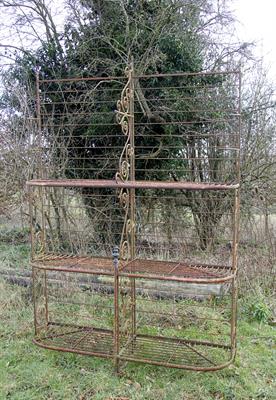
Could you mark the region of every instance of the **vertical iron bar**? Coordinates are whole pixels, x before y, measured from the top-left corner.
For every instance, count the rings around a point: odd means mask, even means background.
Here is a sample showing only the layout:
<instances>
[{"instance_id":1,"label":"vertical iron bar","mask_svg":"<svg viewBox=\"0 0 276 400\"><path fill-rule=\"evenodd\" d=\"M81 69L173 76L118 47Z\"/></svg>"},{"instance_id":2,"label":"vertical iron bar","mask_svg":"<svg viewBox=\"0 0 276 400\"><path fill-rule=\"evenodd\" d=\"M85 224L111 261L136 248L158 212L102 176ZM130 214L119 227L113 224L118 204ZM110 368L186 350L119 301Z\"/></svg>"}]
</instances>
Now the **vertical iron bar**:
<instances>
[{"instance_id":1,"label":"vertical iron bar","mask_svg":"<svg viewBox=\"0 0 276 400\"><path fill-rule=\"evenodd\" d=\"M29 210L30 228L31 249L31 261L33 261L34 257L34 236L33 217L34 219L33 212L33 191L34 189L30 186L28 186L28 192Z\"/></svg>"},{"instance_id":2,"label":"vertical iron bar","mask_svg":"<svg viewBox=\"0 0 276 400\"><path fill-rule=\"evenodd\" d=\"M130 66L130 79L129 83L130 87L130 102L129 115L130 145L131 146L130 157L130 180L133 181L135 180L135 142L134 119L134 92L135 88L134 83L134 64L132 59ZM131 231L130 233L131 237L131 260L135 260L135 190L133 187L130 191L130 209ZM132 344L134 338L136 334L136 295L135 278L131 278L131 324Z\"/></svg>"},{"instance_id":3,"label":"vertical iron bar","mask_svg":"<svg viewBox=\"0 0 276 400\"><path fill-rule=\"evenodd\" d=\"M37 163L38 169L38 178L41 179L43 178L43 168L42 145L42 141L41 134L42 130L41 119L41 105L40 96L39 75L39 71L37 68L36 73L36 106L37 118L38 140L38 153L37 151L38 157ZM40 187L39 190L39 195L41 202L41 212L42 230L41 235L42 251L44 254L45 250L45 220L44 213L43 196L43 192Z\"/></svg>"},{"instance_id":4,"label":"vertical iron bar","mask_svg":"<svg viewBox=\"0 0 276 400\"><path fill-rule=\"evenodd\" d=\"M45 188L41 187L39 187L39 195L41 207L41 250L40 250L44 256L45 252L46 238L45 227L45 220L44 201L44 189L46 190ZM46 200L46 196L45 194L45 198Z\"/></svg>"},{"instance_id":5,"label":"vertical iron bar","mask_svg":"<svg viewBox=\"0 0 276 400\"><path fill-rule=\"evenodd\" d=\"M37 150L38 157L38 161L36 158L38 170L38 178L42 179L43 178L42 167L43 163L42 162L42 150L41 133L42 129L41 118L41 105L40 96L39 75L39 71L37 68L36 73L36 115L38 134L38 141L37 146L38 144L38 152Z\"/></svg>"},{"instance_id":6,"label":"vertical iron bar","mask_svg":"<svg viewBox=\"0 0 276 400\"><path fill-rule=\"evenodd\" d=\"M235 190L234 211L234 218L233 216L234 222L233 242L232 257L232 269L235 274L232 283L232 294L231 317L231 347L232 355L235 356L236 352L236 341L237 319L237 262L237 248L238 244L239 224L239 216L240 194L239 196L240 190L238 189Z\"/></svg>"},{"instance_id":7,"label":"vertical iron bar","mask_svg":"<svg viewBox=\"0 0 276 400\"><path fill-rule=\"evenodd\" d=\"M37 324L37 315L36 298L36 291L35 287L36 275L36 271L34 267L32 265L32 292L33 304L34 322L34 332L36 337L38 333Z\"/></svg>"},{"instance_id":8,"label":"vertical iron bar","mask_svg":"<svg viewBox=\"0 0 276 400\"><path fill-rule=\"evenodd\" d=\"M45 330L47 330L48 326L49 319L48 302L48 294L47 277L47 270L44 270L44 291L45 309L45 313L46 325Z\"/></svg>"},{"instance_id":9,"label":"vertical iron bar","mask_svg":"<svg viewBox=\"0 0 276 400\"><path fill-rule=\"evenodd\" d=\"M117 246L115 246L112 252L113 261L114 269L114 329L114 362L115 372L119 374L119 359L118 357L119 353L120 339L119 334L120 336L119 321L119 279L118 272L119 254L119 250Z\"/></svg>"},{"instance_id":10,"label":"vertical iron bar","mask_svg":"<svg viewBox=\"0 0 276 400\"><path fill-rule=\"evenodd\" d=\"M232 294L231 317L231 348L232 356L235 357L236 351L237 322L237 304L238 288L237 284L238 256L239 226L240 222L240 188L236 189L235 190L234 206L233 227L232 266L232 269L235 274L235 276L232 282ZM237 152L236 169L238 182L241 183L240 160L240 149L241 127L241 72L239 69L238 80L238 112L239 116L237 142L235 147L239 149Z\"/></svg>"}]
</instances>

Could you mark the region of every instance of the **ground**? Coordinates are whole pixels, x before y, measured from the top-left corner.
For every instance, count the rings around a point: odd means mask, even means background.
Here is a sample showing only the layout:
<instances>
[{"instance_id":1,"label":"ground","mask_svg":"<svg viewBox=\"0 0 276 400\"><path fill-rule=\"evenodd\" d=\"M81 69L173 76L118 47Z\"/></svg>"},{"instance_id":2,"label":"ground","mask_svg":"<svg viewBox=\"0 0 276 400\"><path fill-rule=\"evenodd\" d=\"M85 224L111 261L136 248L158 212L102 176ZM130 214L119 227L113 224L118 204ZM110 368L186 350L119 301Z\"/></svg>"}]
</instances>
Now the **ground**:
<instances>
[{"instance_id":1,"label":"ground","mask_svg":"<svg viewBox=\"0 0 276 400\"><path fill-rule=\"evenodd\" d=\"M276 329L268 324L265 305L260 302L250 304L251 299L244 294L239 300L238 343L238 354L235 364L228 368L217 372L201 373L156 367L148 365L128 364L120 377L115 374L111 362L95 358L51 351L38 348L32 343L33 331L33 313L30 288L7 282L7 275L0 275L0 399L25 400L64 400L112 400L156 400L171 400L252 399L276 399ZM1 255L0 270L28 271L28 246L20 235L13 244L6 235L0 248ZM250 316L249 309L254 311Z\"/></svg>"}]
</instances>

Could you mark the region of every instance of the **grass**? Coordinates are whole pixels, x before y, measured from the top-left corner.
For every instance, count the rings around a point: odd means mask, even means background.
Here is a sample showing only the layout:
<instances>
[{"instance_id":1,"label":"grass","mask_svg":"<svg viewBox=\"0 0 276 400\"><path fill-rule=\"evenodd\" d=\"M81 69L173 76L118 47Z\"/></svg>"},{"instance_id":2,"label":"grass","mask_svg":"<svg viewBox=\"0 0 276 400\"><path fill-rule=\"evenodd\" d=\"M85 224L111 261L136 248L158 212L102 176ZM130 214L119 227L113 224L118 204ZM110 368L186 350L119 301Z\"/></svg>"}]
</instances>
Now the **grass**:
<instances>
[{"instance_id":1,"label":"grass","mask_svg":"<svg viewBox=\"0 0 276 400\"><path fill-rule=\"evenodd\" d=\"M60 353L39 348L32 344L33 330L33 314L30 289L8 284L4 280L0 281L0 399L25 400L64 400L117 400L122 399L141 400L201 400L276 399L276 336L275 329L266 323L266 318L259 317L263 313L266 317L266 308L263 312L265 299L257 301L245 295L240 300L238 330L238 354L235 364L227 369L211 373L201 373L177 370L132 363L127 364L120 377L116 376L111 362L95 358L66 353ZM27 244L12 245L8 243L1 245L2 260L0 267L19 269L27 266L28 248ZM259 318L264 322L256 321ZM256 312L258 318L254 318Z\"/></svg>"},{"instance_id":2,"label":"grass","mask_svg":"<svg viewBox=\"0 0 276 400\"><path fill-rule=\"evenodd\" d=\"M1 253L0 269L2 268L6 270L10 269L13 271L15 270L19 272L23 269L27 269L29 265L29 246L25 244L10 245L2 244L0 242L0 255Z\"/></svg>"}]
</instances>

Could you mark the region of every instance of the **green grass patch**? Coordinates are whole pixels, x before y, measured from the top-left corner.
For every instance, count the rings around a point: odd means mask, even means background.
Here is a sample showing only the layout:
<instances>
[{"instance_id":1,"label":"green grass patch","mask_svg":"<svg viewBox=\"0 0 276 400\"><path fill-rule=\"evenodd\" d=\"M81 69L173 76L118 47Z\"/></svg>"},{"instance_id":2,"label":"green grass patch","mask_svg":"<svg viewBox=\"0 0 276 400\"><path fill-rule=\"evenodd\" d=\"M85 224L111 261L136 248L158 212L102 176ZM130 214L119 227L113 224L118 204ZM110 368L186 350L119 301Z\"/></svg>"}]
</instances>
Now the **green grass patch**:
<instances>
[{"instance_id":1,"label":"green grass patch","mask_svg":"<svg viewBox=\"0 0 276 400\"><path fill-rule=\"evenodd\" d=\"M0 240L0 270L4 270L9 269L14 270L19 270L23 268L29 268L29 256L30 248L29 244L22 243L10 244L3 243L2 244Z\"/></svg>"},{"instance_id":2,"label":"green grass patch","mask_svg":"<svg viewBox=\"0 0 276 400\"><path fill-rule=\"evenodd\" d=\"M50 400L73 399L83 400L87 399L100 400L124 397L134 400L143 399L175 400L196 399L275 399L275 379L276 373L275 342L276 336L273 327L256 321L240 320L238 326L238 355L235 364L227 369L211 373L200 373L170 369L131 363L127 364L120 377L116 376L113 370L112 362L90 357L80 356L67 353L60 353L39 348L32 344L33 330L33 314L30 289L10 285L1 281L0 286L0 316L1 320L0 331L0 399L27 400L33 399L37 400L44 399Z\"/></svg>"}]
</instances>

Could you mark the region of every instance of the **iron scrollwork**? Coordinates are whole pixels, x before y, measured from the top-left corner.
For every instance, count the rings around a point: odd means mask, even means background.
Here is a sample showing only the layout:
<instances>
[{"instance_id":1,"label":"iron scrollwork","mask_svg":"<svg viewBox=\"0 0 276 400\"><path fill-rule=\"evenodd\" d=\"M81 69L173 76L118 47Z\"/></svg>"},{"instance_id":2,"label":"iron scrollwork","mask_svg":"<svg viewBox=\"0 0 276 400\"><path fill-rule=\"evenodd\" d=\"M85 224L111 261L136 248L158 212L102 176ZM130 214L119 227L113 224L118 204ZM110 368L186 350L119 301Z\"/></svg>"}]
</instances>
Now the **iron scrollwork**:
<instances>
[{"instance_id":1,"label":"iron scrollwork","mask_svg":"<svg viewBox=\"0 0 276 400\"><path fill-rule=\"evenodd\" d=\"M127 68L125 72L128 78L128 80L122 91L120 100L117 101L116 119L117 123L121 126L121 130L126 139L119 161L119 168L115 178L117 182L120 181L127 182L130 177L131 159L134 155L134 150L130 143L132 131L131 133L130 119L134 116L130 113L131 109L131 102L134 94L131 88L131 78L132 69ZM133 223L130 217L130 191L126 188L121 188L118 195L120 205L123 209L125 214L120 246L120 258L125 264L129 261L131 256L130 241L130 237Z\"/></svg>"}]
</instances>

